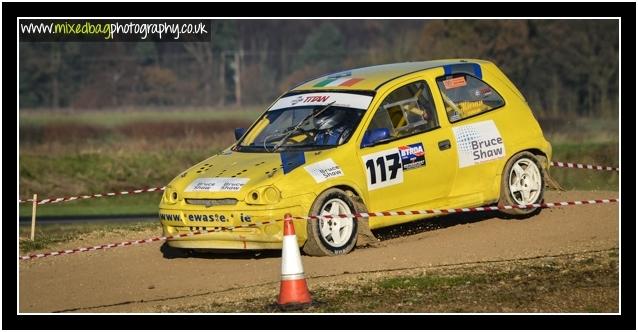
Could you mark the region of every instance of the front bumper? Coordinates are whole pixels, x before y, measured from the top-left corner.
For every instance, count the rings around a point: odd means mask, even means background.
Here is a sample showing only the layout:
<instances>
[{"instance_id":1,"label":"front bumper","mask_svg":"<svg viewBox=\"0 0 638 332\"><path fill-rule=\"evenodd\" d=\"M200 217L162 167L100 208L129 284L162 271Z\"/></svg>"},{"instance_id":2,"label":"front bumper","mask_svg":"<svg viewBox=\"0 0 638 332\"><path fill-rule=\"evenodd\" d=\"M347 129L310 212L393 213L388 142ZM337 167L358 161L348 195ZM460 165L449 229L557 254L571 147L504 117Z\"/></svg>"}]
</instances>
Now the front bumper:
<instances>
[{"instance_id":1,"label":"front bumper","mask_svg":"<svg viewBox=\"0 0 638 332\"><path fill-rule=\"evenodd\" d=\"M208 208L203 206L188 205L184 203L173 205L164 204L160 205L159 218L162 225L164 236L174 236L200 230L204 230L210 232L193 236L169 240L168 244L173 247L182 248L205 249L278 249L282 248L283 232L283 218L287 212L295 216L306 216L315 196L309 195L296 196L294 201L287 204L278 203L277 205L248 205L242 202L232 206L216 206ZM306 220L294 220L298 244L303 245L307 239ZM262 222L268 222L265 226Z\"/></svg>"}]
</instances>

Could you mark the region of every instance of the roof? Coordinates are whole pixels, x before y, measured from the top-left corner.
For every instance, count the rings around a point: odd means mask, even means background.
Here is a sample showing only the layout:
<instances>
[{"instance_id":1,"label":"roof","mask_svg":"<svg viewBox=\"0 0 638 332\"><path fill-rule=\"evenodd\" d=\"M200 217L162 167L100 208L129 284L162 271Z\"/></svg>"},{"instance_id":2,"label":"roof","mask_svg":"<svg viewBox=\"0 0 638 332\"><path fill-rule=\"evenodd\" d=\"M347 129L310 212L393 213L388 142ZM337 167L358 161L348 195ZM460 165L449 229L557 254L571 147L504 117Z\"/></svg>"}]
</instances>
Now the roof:
<instances>
[{"instance_id":1,"label":"roof","mask_svg":"<svg viewBox=\"0 0 638 332\"><path fill-rule=\"evenodd\" d=\"M325 75L311 80L301 84L293 89L297 91L302 90L315 90L319 89L332 90L375 90L381 85L393 79L415 72L453 64L474 63L487 63L487 61L472 59L446 59L442 60L438 60L415 62L409 62L389 64L358 68Z\"/></svg>"}]
</instances>

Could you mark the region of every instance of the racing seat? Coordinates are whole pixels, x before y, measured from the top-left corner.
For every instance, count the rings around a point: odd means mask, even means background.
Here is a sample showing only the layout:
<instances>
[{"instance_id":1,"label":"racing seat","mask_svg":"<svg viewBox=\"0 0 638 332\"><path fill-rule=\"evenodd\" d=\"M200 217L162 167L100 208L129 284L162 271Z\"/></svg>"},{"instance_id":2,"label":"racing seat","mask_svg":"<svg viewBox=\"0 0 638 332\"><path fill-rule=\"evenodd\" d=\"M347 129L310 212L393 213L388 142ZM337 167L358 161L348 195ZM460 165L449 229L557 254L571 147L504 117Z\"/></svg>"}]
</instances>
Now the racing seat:
<instances>
[{"instance_id":1,"label":"racing seat","mask_svg":"<svg viewBox=\"0 0 638 332\"><path fill-rule=\"evenodd\" d=\"M452 120L456 120L472 116L483 112L491 108L486 104L482 100L478 100L472 101L468 100L460 101L455 103L451 98L444 93L442 93L443 100L445 105L448 118Z\"/></svg>"},{"instance_id":2,"label":"racing seat","mask_svg":"<svg viewBox=\"0 0 638 332\"><path fill-rule=\"evenodd\" d=\"M481 100L477 100L479 101L464 101L457 104L461 111L461 115L463 118L472 116L480 113L490 108Z\"/></svg>"}]
</instances>

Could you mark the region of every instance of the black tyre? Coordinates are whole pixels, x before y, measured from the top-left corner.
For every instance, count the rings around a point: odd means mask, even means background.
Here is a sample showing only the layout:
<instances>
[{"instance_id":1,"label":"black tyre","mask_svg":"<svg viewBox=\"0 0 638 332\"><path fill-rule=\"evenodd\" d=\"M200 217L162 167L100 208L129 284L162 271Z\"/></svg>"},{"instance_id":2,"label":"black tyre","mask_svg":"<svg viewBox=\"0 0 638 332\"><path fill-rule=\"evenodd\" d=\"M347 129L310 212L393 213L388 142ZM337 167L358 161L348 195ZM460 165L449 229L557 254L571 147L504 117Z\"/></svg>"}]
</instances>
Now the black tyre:
<instances>
[{"instance_id":1,"label":"black tyre","mask_svg":"<svg viewBox=\"0 0 638 332\"><path fill-rule=\"evenodd\" d=\"M306 254L314 256L331 256L347 254L356 246L358 225L357 218L328 218L321 220L310 220L307 225L308 238L302 249ZM345 192L339 189L333 188L325 191L317 197L311 208L310 215L337 214L350 214L361 212L360 204L358 204Z\"/></svg>"},{"instance_id":2,"label":"black tyre","mask_svg":"<svg viewBox=\"0 0 638 332\"><path fill-rule=\"evenodd\" d=\"M529 152L520 152L513 156L506 164L502 176L499 206L508 205L522 205L543 203L545 181L541 165L536 156ZM522 216L530 215L538 212L541 208L516 209L501 210L503 214Z\"/></svg>"},{"instance_id":3,"label":"black tyre","mask_svg":"<svg viewBox=\"0 0 638 332\"><path fill-rule=\"evenodd\" d=\"M166 242L160 247L160 251L162 252L164 258L170 259L179 258L186 258L190 257L193 253L191 249L172 247Z\"/></svg>"}]
</instances>

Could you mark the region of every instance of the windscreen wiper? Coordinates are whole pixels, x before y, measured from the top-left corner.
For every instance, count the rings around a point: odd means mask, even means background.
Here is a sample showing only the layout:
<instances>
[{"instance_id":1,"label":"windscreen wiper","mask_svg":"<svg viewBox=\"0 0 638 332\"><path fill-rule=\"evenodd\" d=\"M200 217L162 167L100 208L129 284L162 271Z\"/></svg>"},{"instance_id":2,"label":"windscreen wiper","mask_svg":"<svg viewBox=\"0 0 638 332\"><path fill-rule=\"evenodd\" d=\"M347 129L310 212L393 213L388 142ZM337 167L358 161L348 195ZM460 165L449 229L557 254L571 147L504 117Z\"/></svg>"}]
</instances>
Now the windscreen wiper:
<instances>
[{"instance_id":1,"label":"windscreen wiper","mask_svg":"<svg viewBox=\"0 0 638 332\"><path fill-rule=\"evenodd\" d=\"M285 141L286 142L290 136L297 131L309 120L320 114L326 110L336 102L337 101L334 101L326 105L320 110L316 112L312 112L307 116L285 135L274 147L272 151L273 152L277 151Z\"/></svg>"}]
</instances>

